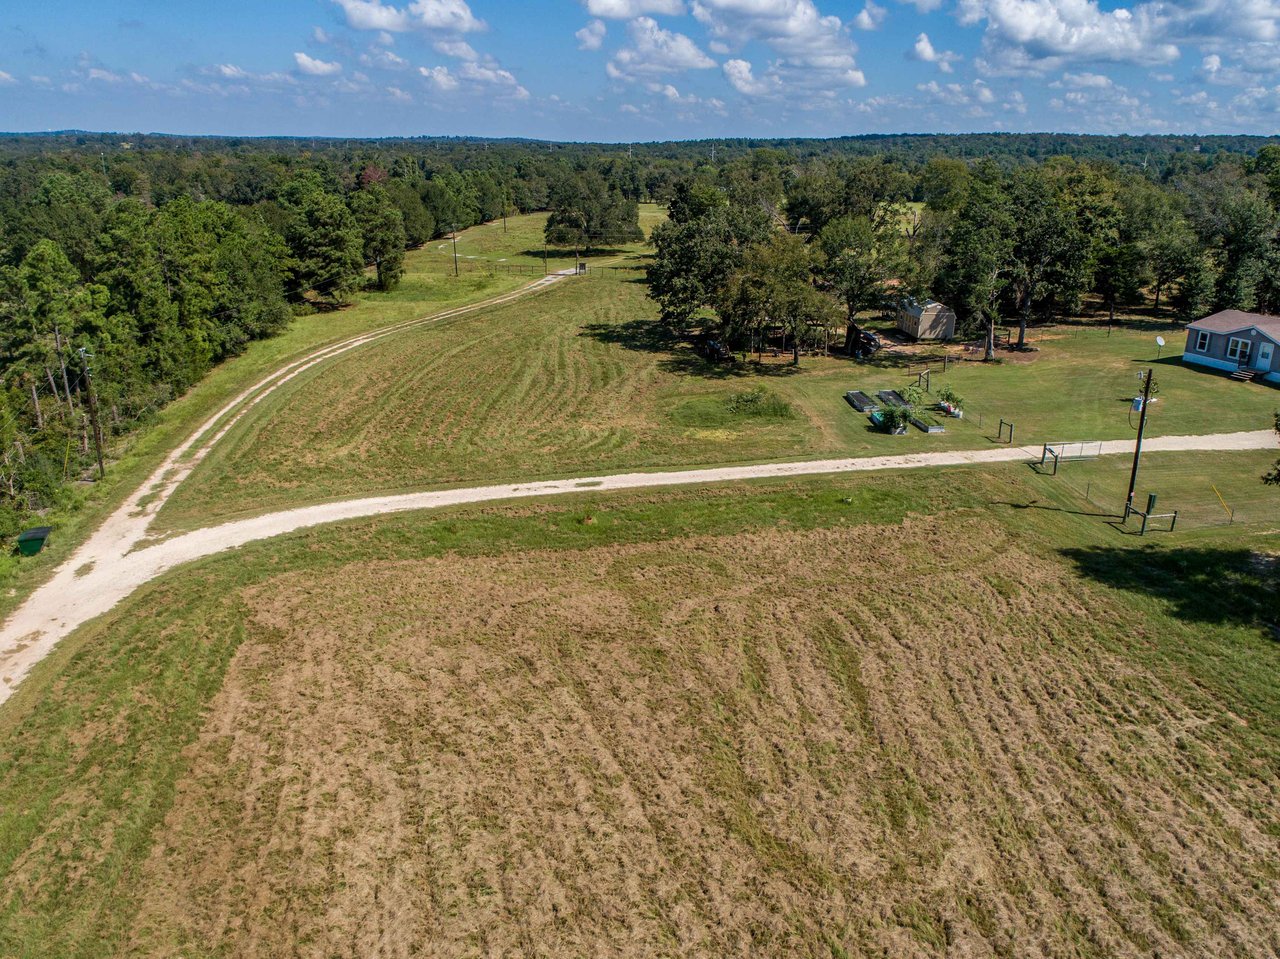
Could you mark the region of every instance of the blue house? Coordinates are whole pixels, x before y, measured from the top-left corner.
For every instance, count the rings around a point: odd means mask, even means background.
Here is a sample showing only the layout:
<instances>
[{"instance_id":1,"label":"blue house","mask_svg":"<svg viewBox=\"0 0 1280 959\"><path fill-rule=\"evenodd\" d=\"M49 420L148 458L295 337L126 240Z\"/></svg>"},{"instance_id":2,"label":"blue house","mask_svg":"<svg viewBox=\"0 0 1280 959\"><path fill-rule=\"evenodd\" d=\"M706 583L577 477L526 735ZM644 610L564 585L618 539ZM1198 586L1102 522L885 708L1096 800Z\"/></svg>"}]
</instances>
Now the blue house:
<instances>
[{"instance_id":1,"label":"blue house","mask_svg":"<svg viewBox=\"0 0 1280 959\"><path fill-rule=\"evenodd\" d=\"M1259 379L1280 384L1280 317L1248 313L1236 310L1225 310L1189 324L1187 340L1183 356L1184 363L1230 372L1236 378L1244 380Z\"/></svg>"}]
</instances>

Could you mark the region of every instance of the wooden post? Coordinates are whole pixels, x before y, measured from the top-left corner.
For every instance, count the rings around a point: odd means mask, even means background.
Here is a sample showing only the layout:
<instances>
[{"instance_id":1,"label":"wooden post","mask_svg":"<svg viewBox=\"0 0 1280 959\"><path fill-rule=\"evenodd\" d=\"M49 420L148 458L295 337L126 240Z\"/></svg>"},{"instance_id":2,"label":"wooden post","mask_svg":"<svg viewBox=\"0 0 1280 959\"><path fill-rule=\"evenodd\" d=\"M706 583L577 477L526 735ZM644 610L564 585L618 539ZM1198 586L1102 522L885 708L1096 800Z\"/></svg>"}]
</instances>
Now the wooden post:
<instances>
[{"instance_id":1,"label":"wooden post","mask_svg":"<svg viewBox=\"0 0 1280 959\"><path fill-rule=\"evenodd\" d=\"M85 376L89 405L89 409L100 479L105 478L105 468L103 454L102 432L98 410L97 398L89 362L90 355L82 347L79 351L84 363Z\"/></svg>"},{"instance_id":2,"label":"wooden post","mask_svg":"<svg viewBox=\"0 0 1280 959\"><path fill-rule=\"evenodd\" d=\"M36 388L35 377L30 377L29 382L33 404L34 415L37 429L43 430L44 426L43 418Z\"/></svg>"}]
</instances>

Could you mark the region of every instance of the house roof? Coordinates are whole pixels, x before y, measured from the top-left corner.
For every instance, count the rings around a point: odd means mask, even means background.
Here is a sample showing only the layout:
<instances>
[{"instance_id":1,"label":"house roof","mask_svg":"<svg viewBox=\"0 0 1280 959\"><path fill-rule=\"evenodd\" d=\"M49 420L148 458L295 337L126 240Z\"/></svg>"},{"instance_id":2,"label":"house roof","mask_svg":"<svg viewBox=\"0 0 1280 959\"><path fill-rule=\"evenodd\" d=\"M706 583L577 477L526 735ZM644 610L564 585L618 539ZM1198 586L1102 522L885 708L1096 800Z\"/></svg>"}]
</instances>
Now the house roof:
<instances>
[{"instance_id":1,"label":"house roof","mask_svg":"<svg viewBox=\"0 0 1280 959\"><path fill-rule=\"evenodd\" d=\"M1188 329L1201 330L1217 333L1229 333L1251 328L1256 328L1274 338L1280 338L1280 317L1261 314L1249 313L1237 310L1225 310L1193 322L1188 325Z\"/></svg>"}]
</instances>

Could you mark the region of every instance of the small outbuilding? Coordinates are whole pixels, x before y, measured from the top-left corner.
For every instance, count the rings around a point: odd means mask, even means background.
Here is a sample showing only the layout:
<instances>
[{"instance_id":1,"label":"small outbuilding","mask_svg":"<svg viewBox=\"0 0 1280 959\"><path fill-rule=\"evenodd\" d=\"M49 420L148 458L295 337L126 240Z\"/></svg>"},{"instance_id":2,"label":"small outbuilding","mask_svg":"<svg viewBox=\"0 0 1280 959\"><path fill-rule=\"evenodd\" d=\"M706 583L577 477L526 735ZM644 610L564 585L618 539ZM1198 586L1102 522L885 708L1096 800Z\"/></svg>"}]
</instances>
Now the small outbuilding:
<instances>
[{"instance_id":1,"label":"small outbuilding","mask_svg":"<svg viewBox=\"0 0 1280 959\"><path fill-rule=\"evenodd\" d=\"M1225 310L1191 323L1187 327L1188 334L1183 356L1184 363L1230 372L1235 378L1247 380L1257 379L1280 383L1280 317L1232 310Z\"/></svg>"},{"instance_id":2,"label":"small outbuilding","mask_svg":"<svg viewBox=\"0 0 1280 959\"><path fill-rule=\"evenodd\" d=\"M950 340L955 335L956 316L954 312L941 303L931 300L922 304L913 299L908 298L900 302L897 315L897 328L917 340Z\"/></svg>"}]
</instances>

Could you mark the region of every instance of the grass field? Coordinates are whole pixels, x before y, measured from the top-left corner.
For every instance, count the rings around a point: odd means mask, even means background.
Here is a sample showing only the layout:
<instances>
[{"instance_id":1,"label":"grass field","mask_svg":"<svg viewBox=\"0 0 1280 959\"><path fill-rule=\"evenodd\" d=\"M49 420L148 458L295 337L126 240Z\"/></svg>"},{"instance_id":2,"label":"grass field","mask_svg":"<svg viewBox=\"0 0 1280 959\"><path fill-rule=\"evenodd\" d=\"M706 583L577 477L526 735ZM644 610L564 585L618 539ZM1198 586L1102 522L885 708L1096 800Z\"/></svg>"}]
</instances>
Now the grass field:
<instances>
[{"instance_id":1,"label":"grass field","mask_svg":"<svg viewBox=\"0 0 1280 959\"><path fill-rule=\"evenodd\" d=\"M460 233L456 245L460 269L483 270L508 265L541 273L545 265L552 272L573 267L576 261L572 250L544 247L544 228L549 214L542 212L516 216L471 228ZM638 265L648 252L642 243L612 243L603 238L596 248L581 252L589 267ZM427 267L448 272L454 269L454 244L450 238L430 242L423 249ZM666 219L665 208L654 204L640 204L640 227L647 237L654 226Z\"/></svg>"},{"instance_id":2,"label":"grass field","mask_svg":"<svg viewBox=\"0 0 1280 959\"><path fill-rule=\"evenodd\" d=\"M686 955L691 956L1256 956L1280 949L1274 921L1280 858L1280 652L1269 632L1276 610L1274 540L1265 525L1186 532L1135 544L1084 511L1068 484L1015 467L831 478L512 505L348 524L262 543L166 577L63 644L0 713L8 749L0 763L0 956ZM1234 478L1259 469L1263 454L1240 454L1219 464ZM1189 457L1152 467L1187 475Z\"/></svg>"},{"instance_id":3,"label":"grass field","mask_svg":"<svg viewBox=\"0 0 1280 959\"><path fill-rule=\"evenodd\" d=\"M1066 464L1052 477L1025 464L832 476L492 504L319 527L248 546L167 574L61 643L0 710L0 957L560 956L1247 957L1280 953L1280 644L1280 500L1257 479L1276 453L1148 454L1137 489L1184 513L1177 532L1139 538L1113 524L1128 478L1124 458ZM610 274L565 280L517 304L400 333L301 374L244 418L162 511L172 529L329 498L439 485L792 458L983 447L1001 416L1016 422L1019 442L1132 436L1127 404L1152 349L1153 329L1054 328L1037 335L1038 352L999 364L962 363L947 375L971 414L940 436L883 436L842 401L846 389L902 388L927 360L890 353L862 365L829 358L711 368L656 325L642 286ZM99 493L99 507L140 480L169 446L228 397L286 359L330 340L505 291L528 279L491 268L502 259L537 268L538 216L470 230L458 244L476 267L451 278L438 248L414 252L404 288L298 324L222 368L163 414ZM1280 394L1164 363L1152 435L1267 428ZM64 543L25 570L66 556ZM608 255L638 263L637 245Z\"/></svg>"},{"instance_id":4,"label":"grass field","mask_svg":"<svg viewBox=\"0 0 1280 959\"><path fill-rule=\"evenodd\" d=\"M418 249L407 254L405 279L393 293L362 293L354 304L339 310L299 317L279 336L250 344L243 354L220 365L198 384L158 413L155 422L126 439L114 451L106 480L85 489L75 506L45 518L56 530L43 553L32 561L0 555L0 616L8 613L49 570L69 556L87 533L144 480L169 451L218 408L256 380L298 356L329 343L395 323L499 295L530 281L528 277L477 272L455 277L440 274L427 252Z\"/></svg>"},{"instance_id":5,"label":"grass field","mask_svg":"<svg viewBox=\"0 0 1280 959\"><path fill-rule=\"evenodd\" d=\"M1181 454L1148 453L1143 456L1135 492L1135 507L1145 509L1148 492L1158 495L1157 512L1178 512L1176 523L1186 526L1200 527L1258 523L1270 525L1280 535L1280 501L1273 488L1261 484L1260 478L1276 461L1275 454L1263 453L1191 457ZM1099 459L1061 464L1055 482L1083 503L1108 512L1122 512L1127 493L1132 462L1129 457L1106 457ZM1168 526L1171 521L1162 519L1160 526Z\"/></svg>"},{"instance_id":6,"label":"grass field","mask_svg":"<svg viewBox=\"0 0 1280 959\"><path fill-rule=\"evenodd\" d=\"M712 367L658 327L642 284L617 280L572 279L519 304L407 333L345 357L297 380L254 412L197 471L160 514L159 523L175 528L317 500L431 486L775 459L903 453L926 449L978 448L993 443L1000 418L1015 421L1018 443L1133 436L1128 406L1153 337L1149 332L1047 331L1030 357L999 364L959 363L932 384L950 383L969 402L966 420L948 420L945 435L891 437L875 431L842 400L846 389L902 388L925 363L919 357L893 353L859 365L842 359L806 358L798 371L785 362ZM1147 426L1151 435L1268 428L1280 392L1165 363L1157 364L1160 395ZM760 389L791 406L791 416L754 416L731 409L740 395Z\"/></svg>"}]
</instances>

